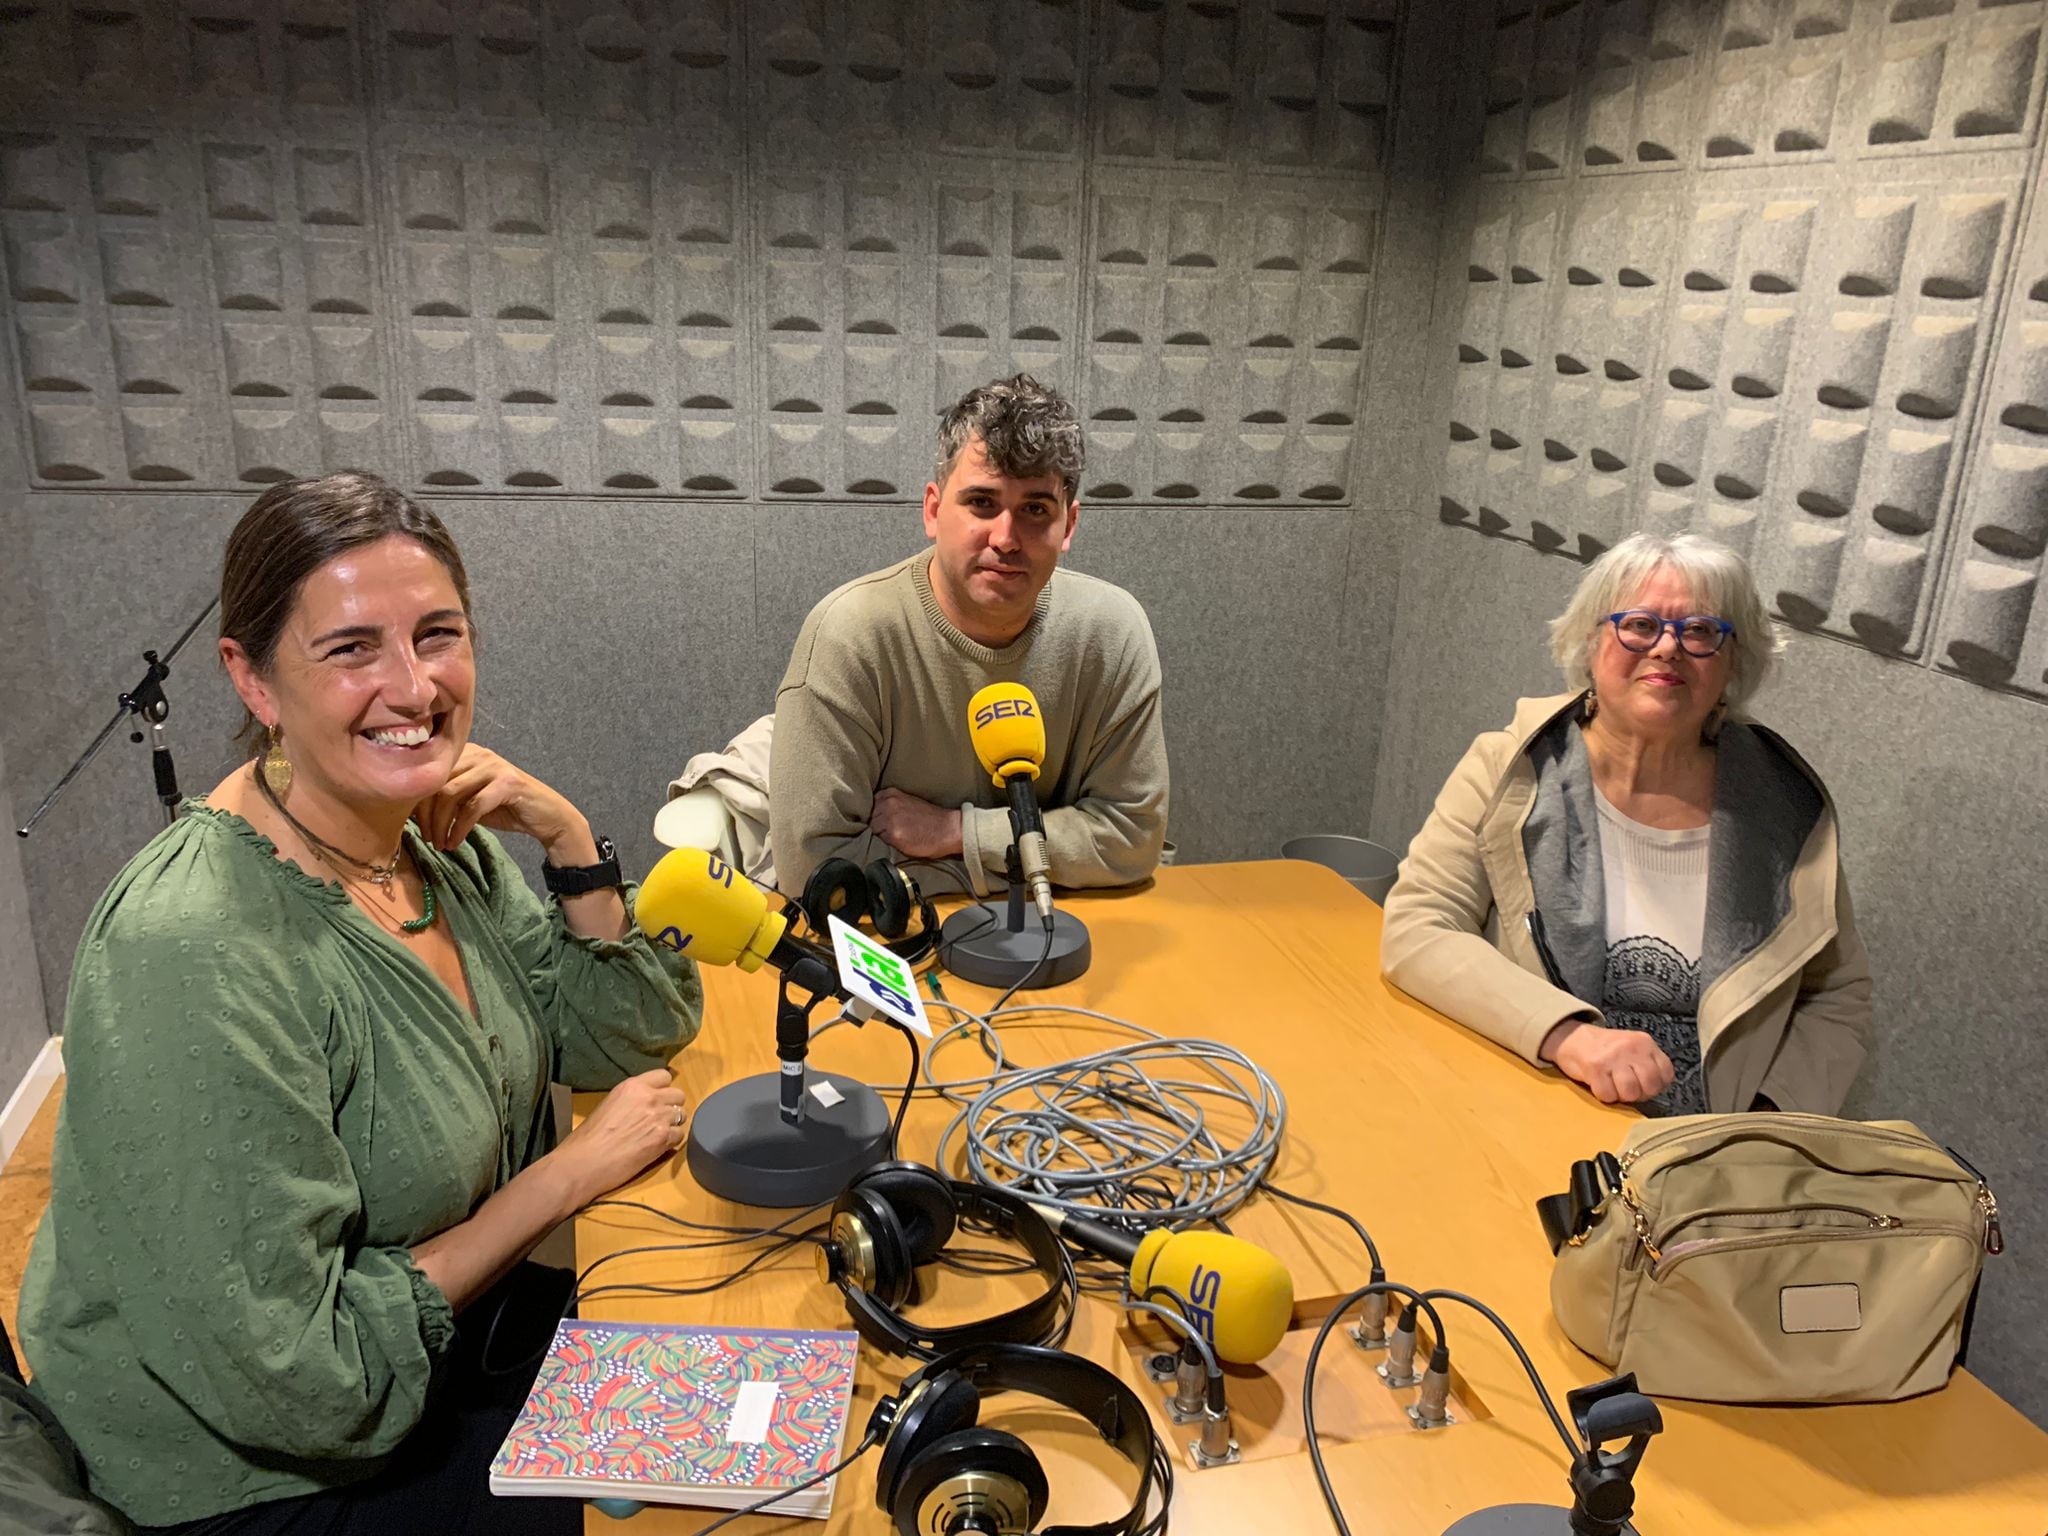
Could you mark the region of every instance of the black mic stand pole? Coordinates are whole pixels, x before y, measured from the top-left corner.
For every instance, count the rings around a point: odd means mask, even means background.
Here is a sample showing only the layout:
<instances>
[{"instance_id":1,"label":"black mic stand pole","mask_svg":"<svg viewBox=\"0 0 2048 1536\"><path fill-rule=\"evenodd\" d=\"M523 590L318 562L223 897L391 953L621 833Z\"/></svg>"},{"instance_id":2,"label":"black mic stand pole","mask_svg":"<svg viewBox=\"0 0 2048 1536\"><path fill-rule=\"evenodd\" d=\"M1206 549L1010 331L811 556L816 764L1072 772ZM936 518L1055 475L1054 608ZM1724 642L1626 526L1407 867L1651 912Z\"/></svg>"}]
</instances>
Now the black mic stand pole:
<instances>
[{"instance_id":1,"label":"black mic stand pole","mask_svg":"<svg viewBox=\"0 0 2048 1536\"><path fill-rule=\"evenodd\" d=\"M170 713L170 703L162 688L170 670L170 664L219 604L215 595L161 659L154 649L142 653L148 670L136 687L119 695L118 711L17 830L18 837L27 838L45 813L106 744L125 717L133 717L135 725L130 737L132 742L143 742L146 727L149 736L155 791L167 826L175 819L181 798L165 725Z\"/></svg>"}]
</instances>

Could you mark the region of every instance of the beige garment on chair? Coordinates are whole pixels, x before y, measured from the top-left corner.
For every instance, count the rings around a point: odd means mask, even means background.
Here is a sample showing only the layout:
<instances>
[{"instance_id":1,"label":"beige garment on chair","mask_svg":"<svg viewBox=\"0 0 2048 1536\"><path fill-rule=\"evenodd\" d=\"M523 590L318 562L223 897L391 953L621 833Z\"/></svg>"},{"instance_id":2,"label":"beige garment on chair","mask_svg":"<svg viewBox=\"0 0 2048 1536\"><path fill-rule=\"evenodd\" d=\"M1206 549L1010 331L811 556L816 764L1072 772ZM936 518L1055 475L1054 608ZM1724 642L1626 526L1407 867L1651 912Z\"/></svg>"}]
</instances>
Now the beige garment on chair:
<instances>
[{"instance_id":1,"label":"beige garment on chair","mask_svg":"<svg viewBox=\"0 0 2048 1536\"><path fill-rule=\"evenodd\" d=\"M668 787L669 801L704 791L715 794L722 803L730 824L715 851L759 884L773 887L775 875L769 829L769 771L774 718L772 713L755 720L721 750L695 754ZM657 816L657 837L662 837L661 818Z\"/></svg>"}]
</instances>

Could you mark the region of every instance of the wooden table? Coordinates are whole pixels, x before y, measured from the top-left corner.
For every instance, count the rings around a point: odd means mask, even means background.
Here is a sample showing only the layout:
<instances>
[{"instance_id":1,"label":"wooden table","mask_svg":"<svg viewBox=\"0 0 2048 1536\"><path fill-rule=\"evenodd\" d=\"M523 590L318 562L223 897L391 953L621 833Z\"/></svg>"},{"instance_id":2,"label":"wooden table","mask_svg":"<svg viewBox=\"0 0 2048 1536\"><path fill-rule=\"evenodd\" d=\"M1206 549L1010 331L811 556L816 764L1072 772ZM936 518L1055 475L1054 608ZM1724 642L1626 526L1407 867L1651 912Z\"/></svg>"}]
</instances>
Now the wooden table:
<instances>
[{"instance_id":1,"label":"wooden table","mask_svg":"<svg viewBox=\"0 0 2048 1536\"><path fill-rule=\"evenodd\" d=\"M1380 910L1327 870L1302 862L1170 867L1141 891L1069 898L1094 935L1094 968L1076 983L1037 995L1105 1011L1164 1033L1228 1041L1258 1061L1287 1093L1290 1124L1276 1182L1351 1210L1372 1230L1394 1280L1469 1291L1499 1310L1524 1341L1555 1396L1609 1374L1562 1336L1547 1303L1551 1262L1531 1205L1561 1184L1571 1160L1617 1144L1632 1119L1387 989L1378 976ZM1664 1426L1638 1476L1638 1525L1649 1536L1776 1531L1812 1536L2042 1536L2048 1529L2048 1436L1974 1378L1960 1371L1943 1391L1897 1404L1767 1410L1663 1401ZM1317 1402L1327 1464L1354 1532L1436 1536L1460 1516L1499 1502L1568 1503L1562 1447L1509 1349L1475 1313L1446 1308L1460 1422L1427 1433L1409 1428L1368 1357L1334 1334L1318 1368ZM1299 1439L1299 1364L1313 1327L1292 1333L1269 1373L1236 1372L1230 1395L1246 1462L1196 1473L1181 1461L1171 1527L1176 1534L1331 1531ZM586 1318L849 1327L839 1296L818 1282L806 1247L726 1290L690 1300L619 1295L588 1304ZM772 1069L772 979L707 968L705 1029L677 1066L693 1102L736 1076ZM1068 1415L1023 1404L983 1417L1032 1441L1052 1477L1051 1521L1096 1520L1118 1512L1133 1475ZM1316 1214L1261 1197L1233 1218L1233 1228L1284 1258L1305 1304L1363 1284L1367 1263L1352 1233ZM900 1085L907 1055L899 1035L839 1027L817 1043L815 1065ZM693 1184L679 1156L624 1193L699 1220L760 1224L762 1213L711 1198ZM1143 1382L1115 1307L1086 1298L1067 1345ZM677 1282L729 1273L739 1249L617 1260L592 1279ZM870 1454L841 1475L829 1532L885 1533ZM609 1210L578 1221L578 1262L666 1237L648 1217ZM1076 1028L1006 1033L1012 1059L1054 1061L1126 1037ZM1006 1281L971 1281L942 1271L928 1314L943 1319L999 1303ZM638 1536L697 1531L710 1513L650 1507L624 1529L593 1512L587 1530ZM909 1367L863 1347L850 1445L870 1404ZM951 1107L920 1098L906 1121L905 1154L928 1156ZM742 1535L820 1530L815 1521L753 1517L731 1527ZM972 1046L939 1058L942 1076L979 1070ZM948 996L984 1007L992 995L948 978Z\"/></svg>"}]
</instances>

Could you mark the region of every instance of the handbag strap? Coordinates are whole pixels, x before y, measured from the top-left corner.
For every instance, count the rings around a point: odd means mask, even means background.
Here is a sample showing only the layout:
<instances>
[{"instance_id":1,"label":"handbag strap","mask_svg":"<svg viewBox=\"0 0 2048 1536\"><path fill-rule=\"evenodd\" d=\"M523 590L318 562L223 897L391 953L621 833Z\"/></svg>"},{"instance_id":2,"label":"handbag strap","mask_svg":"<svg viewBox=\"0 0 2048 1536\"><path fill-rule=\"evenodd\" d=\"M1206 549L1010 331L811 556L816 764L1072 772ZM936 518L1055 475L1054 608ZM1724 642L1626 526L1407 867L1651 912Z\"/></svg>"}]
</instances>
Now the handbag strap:
<instances>
[{"instance_id":1,"label":"handbag strap","mask_svg":"<svg viewBox=\"0 0 2048 1536\"><path fill-rule=\"evenodd\" d=\"M1610 1193L1620 1192L1623 1174L1617 1157L1605 1150L1592 1159L1578 1160L1571 1165L1568 1190L1536 1200L1536 1211L1553 1256L1568 1243L1576 1244L1590 1230L1598 1209Z\"/></svg>"}]
</instances>

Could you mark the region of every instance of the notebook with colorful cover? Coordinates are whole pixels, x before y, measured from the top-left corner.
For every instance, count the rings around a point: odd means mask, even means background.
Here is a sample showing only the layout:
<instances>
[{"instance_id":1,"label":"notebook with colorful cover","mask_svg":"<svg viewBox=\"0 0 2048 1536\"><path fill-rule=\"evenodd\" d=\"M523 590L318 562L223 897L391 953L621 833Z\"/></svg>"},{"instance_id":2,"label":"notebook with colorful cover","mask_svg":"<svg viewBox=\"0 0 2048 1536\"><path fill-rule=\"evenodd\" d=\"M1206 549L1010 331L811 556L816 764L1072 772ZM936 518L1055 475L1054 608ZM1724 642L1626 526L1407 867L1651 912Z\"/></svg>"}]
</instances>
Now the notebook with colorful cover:
<instances>
[{"instance_id":1,"label":"notebook with colorful cover","mask_svg":"<svg viewBox=\"0 0 2048 1536\"><path fill-rule=\"evenodd\" d=\"M855 1333L696 1325L670 1326L563 1320L526 1401L490 1469L493 1494L614 1498L732 1509L814 1477L838 1458L847 1427L858 1340ZM831 1510L835 1477L767 1507L766 1513L825 1517Z\"/></svg>"}]
</instances>

